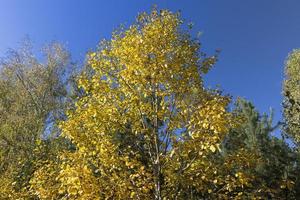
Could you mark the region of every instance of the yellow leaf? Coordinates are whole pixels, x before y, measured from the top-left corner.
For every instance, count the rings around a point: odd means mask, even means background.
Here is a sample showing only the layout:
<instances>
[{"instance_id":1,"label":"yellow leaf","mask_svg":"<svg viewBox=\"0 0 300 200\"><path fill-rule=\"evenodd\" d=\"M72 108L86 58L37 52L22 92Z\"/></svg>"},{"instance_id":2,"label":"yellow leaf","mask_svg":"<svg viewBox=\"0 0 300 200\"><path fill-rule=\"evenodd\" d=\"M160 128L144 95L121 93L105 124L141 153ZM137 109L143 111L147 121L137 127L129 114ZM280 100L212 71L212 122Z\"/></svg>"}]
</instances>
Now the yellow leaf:
<instances>
[{"instance_id":1,"label":"yellow leaf","mask_svg":"<svg viewBox=\"0 0 300 200\"><path fill-rule=\"evenodd\" d=\"M134 197L136 193L135 192L131 192L130 197L131 198L133 198Z\"/></svg>"},{"instance_id":2,"label":"yellow leaf","mask_svg":"<svg viewBox=\"0 0 300 200\"><path fill-rule=\"evenodd\" d=\"M208 148L214 153L216 151L216 147L215 149L214 145L212 145Z\"/></svg>"}]
</instances>

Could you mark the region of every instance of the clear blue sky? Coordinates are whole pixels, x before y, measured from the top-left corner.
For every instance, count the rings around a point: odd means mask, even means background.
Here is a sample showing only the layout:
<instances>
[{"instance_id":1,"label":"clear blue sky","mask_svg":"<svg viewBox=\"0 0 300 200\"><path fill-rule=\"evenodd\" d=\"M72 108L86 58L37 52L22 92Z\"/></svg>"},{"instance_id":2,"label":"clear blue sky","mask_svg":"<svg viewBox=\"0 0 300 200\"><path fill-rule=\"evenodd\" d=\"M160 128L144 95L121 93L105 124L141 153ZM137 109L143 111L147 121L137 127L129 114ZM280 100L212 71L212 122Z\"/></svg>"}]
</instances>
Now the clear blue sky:
<instances>
[{"instance_id":1,"label":"clear blue sky","mask_svg":"<svg viewBox=\"0 0 300 200\"><path fill-rule=\"evenodd\" d=\"M54 0L0 0L0 56L4 55L5 50L10 47L15 48L25 35L29 35L36 46L56 39L66 44L75 59L83 61L86 50L95 48L101 38L109 38L111 33L119 24L124 23L131 24L138 12L148 11L154 3L160 8L167 8L173 11L181 10L184 18L194 22L196 30L203 32L202 39L203 49L209 53L213 53L219 47L222 51L219 62L207 77L207 85L213 86L220 84L222 89L235 97L242 96L252 101L260 111L268 111L269 107L275 108L276 119L280 119L281 113L281 84L283 76L283 64L286 57L291 50L300 46L300 0L250 0L246 1L236 0L162 0L158 1L144 0Z\"/></svg>"}]
</instances>

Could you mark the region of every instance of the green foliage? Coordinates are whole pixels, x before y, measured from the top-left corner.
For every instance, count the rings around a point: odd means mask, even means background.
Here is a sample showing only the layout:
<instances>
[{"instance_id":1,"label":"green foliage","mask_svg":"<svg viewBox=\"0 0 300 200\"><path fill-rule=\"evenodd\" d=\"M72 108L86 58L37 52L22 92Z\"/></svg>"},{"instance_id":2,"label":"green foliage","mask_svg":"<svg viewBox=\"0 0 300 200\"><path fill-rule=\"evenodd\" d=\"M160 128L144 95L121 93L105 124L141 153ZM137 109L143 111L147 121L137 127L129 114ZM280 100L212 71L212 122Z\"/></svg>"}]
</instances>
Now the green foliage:
<instances>
[{"instance_id":1,"label":"green foliage","mask_svg":"<svg viewBox=\"0 0 300 200\"><path fill-rule=\"evenodd\" d=\"M35 161L40 157L44 157L37 154L36 149L48 124L51 123L54 128L57 120L61 120L66 105L65 101L67 96L66 85L66 69L71 66L69 56L62 46L56 43L46 46L43 50L45 57L45 62L40 62L32 54L28 41L23 47L16 51L12 50L8 52L8 56L2 60L1 64L0 79L0 159L1 199L9 198L15 198L19 195L23 198L29 198L30 194L28 192L30 178L35 169ZM55 134L55 128L47 134Z\"/></svg>"},{"instance_id":2,"label":"green foliage","mask_svg":"<svg viewBox=\"0 0 300 200\"><path fill-rule=\"evenodd\" d=\"M300 89L299 91L300 83L300 50L296 49L290 53L286 61L285 66L285 79L283 83L283 94L284 98L283 102L284 120L284 129L283 129L285 136L292 139L295 149L297 153L297 156L295 160L295 167L289 167L289 172L287 174L292 174L295 178L296 185L294 193L298 196L300 195L299 187L300 183L299 165L300 157L299 150L300 134Z\"/></svg>"},{"instance_id":3,"label":"green foliage","mask_svg":"<svg viewBox=\"0 0 300 200\"><path fill-rule=\"evenodd\" d=\"M266 114L260 115L253 105L249 102L243 99L238 99L233 112L239 115L243 116L244 121L240 127L236 129L233 129L224 143L224 152L229 153L237 150L241 148L245 149L248 154L256 155L257 159L255 165L247 171L254 177L256 182L252 189L252 192L260 191L264 197L281 197L283 198L287 196L290 198L294 197L295 177L288 172L295 169L295 165L296 155L288 145L285 140L272 136L272 133L282 124L278 123L273 127L272 110L269 116Z\"/></svg>"},{"instance_id":4,"label":"green foliage","mask_svg":"<svg viewBox=\"0 0 300 200\"><path fill-rule=\"evenodd\" d=\"M300 83L300 50L294 50L288 57L285 66L285 79L283 85L283 91L284 99L283 103L285 122L285 131L289 136L293 138L296 143L300 143L300 134L299 136L300 130L300 89L299 91Z\"/></svg>"}]
</instances>

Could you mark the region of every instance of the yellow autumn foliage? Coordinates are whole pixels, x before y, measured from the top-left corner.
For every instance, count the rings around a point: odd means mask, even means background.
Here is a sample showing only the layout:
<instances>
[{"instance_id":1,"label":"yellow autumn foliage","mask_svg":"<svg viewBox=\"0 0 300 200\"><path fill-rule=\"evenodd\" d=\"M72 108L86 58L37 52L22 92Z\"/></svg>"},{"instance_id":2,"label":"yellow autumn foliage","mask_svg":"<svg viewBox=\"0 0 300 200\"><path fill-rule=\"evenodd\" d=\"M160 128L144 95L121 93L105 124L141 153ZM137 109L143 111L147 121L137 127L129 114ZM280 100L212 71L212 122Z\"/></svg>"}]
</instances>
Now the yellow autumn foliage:
<instances>
[{"instance_id":1,"label":"yellow autumn foliage","mask_svg":"<svg viewBox=\"0 0 300 200\"><path fill-rule=\"evenodd\" d=\"M140 14L135 24L126 29L122 28L114 33L111 40L102 42L96 51L87 54L87 67L93 69L82 74L78 81L78 85L86 93L76 101L76 108L67 112L67 120L61 123L62 136L70 140L75 147L72 151L61 153L58 163L49 163L36 172L31 184L33 188L41 199L52 199L56 198L67 199L179 199L216 198L224 194L233 187L242 187L247 184L247 179L241 175L237 177L233 174L224 174L222 165L227 162L219 163L214 161L213 157L220 157L221 150L220 145L231 128L235 128L241 120L226 110L231 100L215 91L205 90L202 81L202 77L216 60L216 56L208 57L201 56L200 45L199 41L191 38L188 31L182 28L183 24L179 14L164 10L160 11L153 9L150 14L144 13ZM55 180L48 180L55 176Z\"/></svg>"}]
</instances>

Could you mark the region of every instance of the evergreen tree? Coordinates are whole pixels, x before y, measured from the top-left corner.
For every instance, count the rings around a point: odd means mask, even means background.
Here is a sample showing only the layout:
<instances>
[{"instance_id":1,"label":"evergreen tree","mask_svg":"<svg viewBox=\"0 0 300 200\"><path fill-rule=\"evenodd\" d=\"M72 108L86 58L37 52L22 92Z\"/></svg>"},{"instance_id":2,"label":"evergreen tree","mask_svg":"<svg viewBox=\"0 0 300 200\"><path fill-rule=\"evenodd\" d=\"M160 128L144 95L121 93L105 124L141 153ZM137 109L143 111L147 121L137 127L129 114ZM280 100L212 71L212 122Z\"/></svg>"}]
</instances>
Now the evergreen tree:
<instances>
[{"instance_id":1,"label":"evergreen tree","mask_svg":"<svg viewBox=\"0 0 300 200\"><path fill-rule=\"evenodd\" d=\"M253 104L243 99L238 99L236 102L235 107L233 112L239 115L243 116L244 122L237 128L232 130L228 137L224 140L224 148L225 154L233 151L237 151L237 149L244 148L249 154L253 154L257 156L257 160L254 167L249 171L256 179L256 184L253 188L253 193L259 191L263 193L265 197L279 198L288 196L289 199L294 197L294 189L295 179L292 173L295 168L295 163L296 155L284 139L281 139L272 135L274 131L279 129L280 123L273 125L273 111L268 115L266 114L260 115L253 105Z\"/></svg>"}]
</instances>

